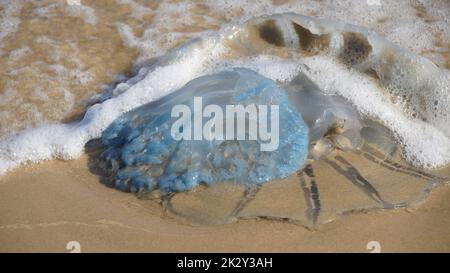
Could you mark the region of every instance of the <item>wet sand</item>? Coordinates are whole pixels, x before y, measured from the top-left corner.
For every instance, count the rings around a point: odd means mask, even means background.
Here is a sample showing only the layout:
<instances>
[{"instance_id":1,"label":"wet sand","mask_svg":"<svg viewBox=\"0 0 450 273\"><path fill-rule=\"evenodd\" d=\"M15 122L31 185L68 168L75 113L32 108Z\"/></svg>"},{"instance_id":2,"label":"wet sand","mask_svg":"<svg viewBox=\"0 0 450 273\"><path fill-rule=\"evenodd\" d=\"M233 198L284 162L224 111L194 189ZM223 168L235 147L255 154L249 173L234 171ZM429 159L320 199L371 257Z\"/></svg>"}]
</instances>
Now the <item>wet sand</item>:
<instances>
[{"instance_id":1,"label":"wet sand","mask_svg":"<svg viewBox=\"0 0 450 273\"><path fill-rule=\"evenodd\" d=\"M161 207L157 201L137 199L135 195L121 192L107 187L99 182L99 177L89 172L87 166L87 155L78 160L66 162L55 161L25 166L0 178L0 252L68 252L66 246L69 241L80 241L82 252L128 252L132 251L155 252L242 252L370 252L365 248L369 241L380 241L382 252L450 252L450 187L437 188L421 206L413 211L405 209L400 209L393 211L374 211L366 213L356 213L338 217L336 221L322 225L317 230L309 230L299 225L267 220L243 220L230 224L210 226L198 226L183 224L176 220L165 216Z\"/></svg>"}]
</instances>

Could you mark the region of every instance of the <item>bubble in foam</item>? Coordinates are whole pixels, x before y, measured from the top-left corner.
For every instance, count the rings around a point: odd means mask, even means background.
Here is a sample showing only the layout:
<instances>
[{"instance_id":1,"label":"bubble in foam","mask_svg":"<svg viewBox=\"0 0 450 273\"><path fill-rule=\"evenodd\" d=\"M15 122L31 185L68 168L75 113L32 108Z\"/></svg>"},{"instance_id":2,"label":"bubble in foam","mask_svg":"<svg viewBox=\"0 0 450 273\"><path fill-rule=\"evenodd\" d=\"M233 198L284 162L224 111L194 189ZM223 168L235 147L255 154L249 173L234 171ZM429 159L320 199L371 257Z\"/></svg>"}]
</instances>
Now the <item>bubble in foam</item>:
<instances>
[{"instance_id":1,"label":"bubble in foam","mask_svg":"<svg viewBox=\"0 0 450 273\"><path fill-rule=\"evenodd\" d=\"M32 50L27 46L25 46L14 50L9 54L9 58L8 62L13 62L17 61L23 57L32 53Z\"/></svg>"},{"instance_id":2,"label":"bubble in foam","mask_svg":"<svg viewBox=\"0 0 450 273\"><path fill-rule=\"evenodd\" d=\"M98 19L93 8L87 5L85 5L80 1L71 1L59 1L56 3L52 3L41 6L39 6L32 11L36 14L41 17L48 18L55 16L55 12L61 11L69 16L74 17L79 17L83 19L85 23L95 25Z\"/></svg>"},{"instance_id":3,"label":"bubble in foam","mask_svg":"<svg viewBox=\"0 0 450 273\"><path fill-rule=\"evenodd\" d=\"M15 1L0 1L0 6L2 14L0 21L0 42L6 37L17 31L19 26L20 22L19 14L23 6L24 2L23 0L19 0Z\"/></svg>"}]
</instances>

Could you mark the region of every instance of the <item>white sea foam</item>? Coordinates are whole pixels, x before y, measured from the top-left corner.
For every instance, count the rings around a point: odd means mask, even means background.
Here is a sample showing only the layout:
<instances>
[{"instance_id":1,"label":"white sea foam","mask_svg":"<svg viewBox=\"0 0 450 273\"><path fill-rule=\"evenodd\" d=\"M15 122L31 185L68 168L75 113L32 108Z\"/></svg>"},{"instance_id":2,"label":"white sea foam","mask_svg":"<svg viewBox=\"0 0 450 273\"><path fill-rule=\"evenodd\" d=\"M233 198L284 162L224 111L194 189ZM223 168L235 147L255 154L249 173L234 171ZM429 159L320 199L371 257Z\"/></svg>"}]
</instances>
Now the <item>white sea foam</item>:
<instances>
[{"instance_id":1,"label":"white sea foam","mask_svg":"<svg viewBox=\"0 0 450 273\"><path fill-rule=\"evenodd\" d=\"M23 6L24 2L23 0L12 1L4 0L0 0L0 7L2 15L0 17L0 41L9 35L17 31L19 25L21 21L18 16Z\"/></svg>"},{"instance_id":2,"label":"white sea foam","mask_svg":"<svg viewBox=\"0 0 450 273\"><path fill-rule=\"evenodd\" d=\"M86 5L83 5L81 1L71 0L65 1L59 1L55 3L51 3L34 9L35 14L41 17L49 18L54 16L57 9L61 9L64 12L69 16L74 17L79 17L83 19L86 23L95 25L97 22L97 17L93 8Z\"/></svg>"}]
</instances>

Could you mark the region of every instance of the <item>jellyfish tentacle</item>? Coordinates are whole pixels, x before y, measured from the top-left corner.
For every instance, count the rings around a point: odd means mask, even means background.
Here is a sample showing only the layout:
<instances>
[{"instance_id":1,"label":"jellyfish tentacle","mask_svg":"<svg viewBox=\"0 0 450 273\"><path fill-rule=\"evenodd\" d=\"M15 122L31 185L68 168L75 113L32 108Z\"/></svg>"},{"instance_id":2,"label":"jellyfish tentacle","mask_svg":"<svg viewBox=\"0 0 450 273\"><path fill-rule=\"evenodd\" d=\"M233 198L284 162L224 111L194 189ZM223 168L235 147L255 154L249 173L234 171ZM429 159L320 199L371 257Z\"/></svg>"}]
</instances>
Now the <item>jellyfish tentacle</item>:
<instances>
[{"instance_id":1,"label":"jellyfish tentacle","mask_svg":"<svg viewBox=\"0 0 450 273\"><path fill-rule=\"evenodd\" d=\"M171 199L175 196L175 193L168 193L161 196L161 204L164 209L166 212L169 211L172 213L177 214L173 207L171 203Z\"/></svg>"},{"instance_id":2,"label":"jellyfish tentacle","mask_svg":"<svg viewBox=\"0 0 450 273\"><path fill-rule=\"evenodd\" d=\"M383 206L383 208L389 209L403 207L406 205L402 203L398 204L393 204L384 200L383 198L374 186L365 178L361 174L353 165L341 156L338 155L334 157L336 161L333 161L329 159L325 159L325 162L335 169L338 173L342 175L349 180L353 184L370 198Z\"/></svg>"},{"instance_id":3,"label":"jellyfish tentacle","mask_svg":"<svg viewBox=\"0 0 450 273\"><path fill-rule=\"evenodd\" d=\"M302 190L303 191L307 207L306 214L308 220L312 225L316 225L321 211L321 205L320 196L315 176L312 165L308 163L303 170L298 172L297 175L299 177Z\"/></svg>"},{"instance_id":4,"label":"jellyfish tentacle","mask_svg":"<svg viewBox=\"0 0 450 273\"><path fill-rule=\"evenodd\" d=\"M244 193L242 198L237 205L231 214L232 215L236 217L238 217L238 215L256 196L262 187L261 185L257 185L255 186L247 187Z\"/></svg>"},{"instance_id":5,"label":"jellyfish tentacle","mask_svg":"<svg viewBox=\"0 0 450 273\"><path fill-rule=\"evenodd\" d=\"M405 165L394 161L385 155L384 159L377 151L374 151L375 149L367 145L364 147L366 151L360 150L353 151L357 154L361 155L365 158L381 166L390 170L416 177L424 179L430 179L438 183L442 183L446 181L450 180L449 178L445 177L440 177L423 171L415 168L411 166Z\"/></svg>"}]
</instances>

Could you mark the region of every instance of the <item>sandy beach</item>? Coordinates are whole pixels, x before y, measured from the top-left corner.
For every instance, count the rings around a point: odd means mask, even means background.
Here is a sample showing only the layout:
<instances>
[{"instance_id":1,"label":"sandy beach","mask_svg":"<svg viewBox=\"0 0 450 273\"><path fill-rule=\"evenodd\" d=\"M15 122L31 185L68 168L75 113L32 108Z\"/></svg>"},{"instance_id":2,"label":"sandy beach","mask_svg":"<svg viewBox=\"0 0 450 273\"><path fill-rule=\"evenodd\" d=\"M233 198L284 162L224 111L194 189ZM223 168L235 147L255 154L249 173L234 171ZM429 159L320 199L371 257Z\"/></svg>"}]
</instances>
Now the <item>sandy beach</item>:
<instances>
[{"instance_id":1,"label":"sandy beach","mask_svg":"<svg viewBox=\"0 0 450 273\"><path fill-rule=\"evenodd\" d=\"M366 248L368 241L379 241L383 252L450 252L450 187L442 187L435 190L423 205L414 210L400 209L393 211L377 211L366 213L359 213L338 217L336 221L322 225L316 230L310 230L298 225L267 220L241 220L235 223L222 225L200 226L187 225L164 215L163 210L158 202L138 199L135 195L118 191L107 187L99 182L99 177L87 171L87 156L78 160L67 162L54 161L41 164L26 166L1 178L0 185L0 252L70 252L65 248L69 241L79 241L82 252L132 252L136 251L153 252L281 252L370 252Z\"/></svg>"}]
</instances>

